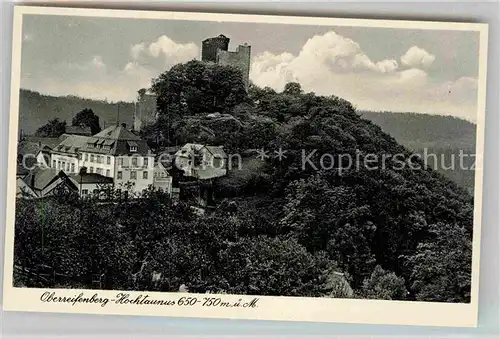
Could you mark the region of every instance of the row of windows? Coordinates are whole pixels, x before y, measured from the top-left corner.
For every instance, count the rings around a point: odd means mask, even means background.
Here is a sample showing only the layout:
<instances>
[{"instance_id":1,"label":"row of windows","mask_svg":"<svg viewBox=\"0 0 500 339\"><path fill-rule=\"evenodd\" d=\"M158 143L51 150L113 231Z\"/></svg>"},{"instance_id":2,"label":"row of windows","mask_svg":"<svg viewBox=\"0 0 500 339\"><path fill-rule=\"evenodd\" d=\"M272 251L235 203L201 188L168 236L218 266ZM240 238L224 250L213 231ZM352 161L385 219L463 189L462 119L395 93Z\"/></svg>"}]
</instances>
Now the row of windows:
<instances>
[{"instance_id":1,"label":"row of windows","mask_svg":"<svg viewBox=\"0 0 500 339\"><path fill-rule=\"evenodd\" d=\"M137 178L137 171L130 171L130 179L132 180L136 180ZM142 174L142 179L148 179L148 171L143 171ZM117 179L122 179L123 177L123 175L122 171L118 171L117 174Z\"/></svg>"},{"instance_id":2,"label":"row of windows","mask_svg":"<svg viewBox=\"0 0 500 339\"><path fill-rule=\"evenodd\" d=\"M102 175L104 175L108 177L110 177L110 171L108 168L104 173L104 169L100 168L95 168L95 173ZM89 173L94 173L94 167L90 166L89 169Z\"/></svg>"},{"instance_id":3,"label":"row of windows","mask_svg":"<svg viewBox=\"0 0 500 339\"><path fill-rule=\"evenodd\" d=\"M111 164L111 157L109 156L103 157L105 156L90 154L85 154L84 157L84 161L97 162L95 163L102 164L100 163L104 164L105 159L106 160L106 164Z\"/></svg>"},{"instance_id":4,"label":"row of windows","mask_svg":"<svg viewBox=\"0 0 500 339\"><path fill-rule=\"evenodd\" d=\"M72 163L63 161L59 161L53 160L53 162L52 167L59 170L62 170L69 173L74 173L75 171L75 163Z\"/></svg>"},{"instance_id":5,"label":"row of windows","mask_svg":"<svg viewBox=\"0 0 500 339\"><path fill-rule=\"evenodd\" d=\"M138 157L133 157L131 158L132 162L132 166L138 166ZM145 157L144 159L143 157L143 166L148 166L149 164L149 158ZM123 158L118 158L118 166L123 166Z\"/></svg>"}]
</instances>

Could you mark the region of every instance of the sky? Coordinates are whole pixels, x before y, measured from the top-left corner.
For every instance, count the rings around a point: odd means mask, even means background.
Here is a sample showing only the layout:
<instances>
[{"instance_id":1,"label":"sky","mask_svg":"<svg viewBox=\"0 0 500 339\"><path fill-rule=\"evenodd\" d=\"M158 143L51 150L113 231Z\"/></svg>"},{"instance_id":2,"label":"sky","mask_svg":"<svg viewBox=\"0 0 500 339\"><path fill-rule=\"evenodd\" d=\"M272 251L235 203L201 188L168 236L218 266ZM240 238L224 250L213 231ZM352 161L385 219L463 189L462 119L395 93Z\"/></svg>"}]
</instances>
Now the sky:
<instances>
[{"instance_id":1,"label":"sky","mask_svg":"<svg viewBox=\"0 0 500 339\"><path fill-rule=\"evenodd\" d=\"M314 92L321 95L335 95L351 101L358 109L379 111L414 112L455 116L475 122L477 112L477 83L479 60L479 32L354 27L312 26L251 23L79 17L40 15L24 15L21 69L21 87L52 95L75 95L87 98L114 101L134 101L140 88L149 87L152 79L176 64L201 58L201 40L222 34L230 38L230 50L234 50L239 44L248 43L252 49L250 80L260 87L269 86L280 92L288 81L298 81L306 92Z\"/></svg>"}]
</instances>

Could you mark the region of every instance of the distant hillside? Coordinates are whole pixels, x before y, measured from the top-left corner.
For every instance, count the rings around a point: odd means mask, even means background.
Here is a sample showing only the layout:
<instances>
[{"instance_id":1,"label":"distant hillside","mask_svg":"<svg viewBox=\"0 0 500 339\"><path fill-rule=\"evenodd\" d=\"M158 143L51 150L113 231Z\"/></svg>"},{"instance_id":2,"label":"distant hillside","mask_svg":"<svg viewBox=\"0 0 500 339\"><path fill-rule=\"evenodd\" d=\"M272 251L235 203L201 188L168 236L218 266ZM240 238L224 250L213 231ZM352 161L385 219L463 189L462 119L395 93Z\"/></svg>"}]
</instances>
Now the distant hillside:
<instances>
[{"instance_id":1,"label":"distant hillside","mask_svg":"<svg viewBox=\"0 0 500 339\"><path fill-rule=\"evenodd\" d=\"M467 121L455 117L412 113L402 113L380 112L360 111L362 118L369 120L380 126L383 131L391 135L400 143L420 155L426 154L430 155L435 154L438 158L437 166L433 166L433 158L429 156L429 165L441 173L467 189L472 193L475 179L475 170L468 170L474 163L475 158L468 156L463 158L463 166L461 165L459 156L461 151L466 155L475 154L476 132L476 125Z\"/></svg>"},{"instance_id":2,"label":"distant hillside","mask_svg":"<svg viewBox=\"0 0 500 339\"><path fill-rule=\"evenodd\" d=\"M38 128L47 123L50 119L57 118L61 120L66 120L69 125L74 116L80 111L86 108L91 109L100 119L101 129L105 124L116 123L118 108L118 103L112 103L104 101L91 100L73 96L58 97L42 94L29 90L21 89L20 93L19 108L19 127L25 134L33 134ZM120 122L132 126L133 122L134 104L126 102L119 102Z\"/></svg>"},{"instance_id":3,"label":"distant hillside","mask_svg":"<svg viewBox=\"0 0 500 339\"><path fill-rule=\"evenodd\" d=\"M425 147L432 148L459 148L466 149L475 148L476 130L476 125L465 120L450 116L433 115L414 113L403 113L381 112L359 111L361 117L371 121L380 126L384 132L391 134L398 142L413 150L420 149Z\"/></svg>"}]
</instances>

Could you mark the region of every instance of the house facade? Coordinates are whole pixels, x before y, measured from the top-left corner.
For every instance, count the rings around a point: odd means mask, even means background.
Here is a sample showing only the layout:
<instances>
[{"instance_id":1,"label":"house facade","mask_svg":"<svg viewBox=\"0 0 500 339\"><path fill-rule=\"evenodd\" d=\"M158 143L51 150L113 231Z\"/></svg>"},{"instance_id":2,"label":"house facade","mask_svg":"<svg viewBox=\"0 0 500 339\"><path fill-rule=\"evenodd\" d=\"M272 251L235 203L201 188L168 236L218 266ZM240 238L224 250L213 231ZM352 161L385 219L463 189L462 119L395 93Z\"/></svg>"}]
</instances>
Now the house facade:
<instances>
[{"instance_id":1,"label":"house facade","mask_svg":"<svg viewBox=\"0 0 500 339\"><path fill-rule=\"evenodd\" d=\"M85 167L87 173L100 175L112 179L116 188L122 188L138 193L153 184L155 154L153 155L146 142L121 125L113 125L92 136L70 135L65 138L51 152L51 167L69 174L78 174Z\"/></svg>"},{"instance_id":2,"label":"house facade","mask_svg":"<svg viewBox=\"0 0 500 339\"><path fill-rule=\"evenodd\" d=\"M202 180L206 180L224 176L227 174L227 155L221 146L212 146L187 143L175 153L175 166L184 172L184 176Z\"/></svg>"}]
</instances>

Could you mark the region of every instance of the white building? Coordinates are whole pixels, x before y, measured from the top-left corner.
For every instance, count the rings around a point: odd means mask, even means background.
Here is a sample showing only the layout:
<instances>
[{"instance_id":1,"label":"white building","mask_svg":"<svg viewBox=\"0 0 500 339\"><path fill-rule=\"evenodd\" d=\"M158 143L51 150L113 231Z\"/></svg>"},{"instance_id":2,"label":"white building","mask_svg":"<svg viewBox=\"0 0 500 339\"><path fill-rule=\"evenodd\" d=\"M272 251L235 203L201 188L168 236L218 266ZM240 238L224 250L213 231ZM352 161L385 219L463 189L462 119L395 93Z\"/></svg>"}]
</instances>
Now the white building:
<instances>
[{"instance_id":1,"label":"white building","mask_svg":"<svg viewBox=\"0 0 500 339\"><path fill-rule=\"evenodd\" d=\"M224 176L227 174L227 156L222 146L209 146L205 145L188 143L175 153L175 166L184 172L184 176L191 177L203 180Z\"/></svg>"},{"instance_id":2,"label":"white building","mask_svg":"<svg viewBox=\"0 0 500 339\"><path fill-rule=\"evenodd\" d=\"M95 173L102 176L112 178L115 187L120 189L130 185L130 190L137 193L153 185L154 177L154 157L146 142L122 126L113 125L92 136L69 135L57 146L51 151L51 167L69 174L78 174L82 168L86 167L88 173Z\"/></svg>"}]
</instances>

